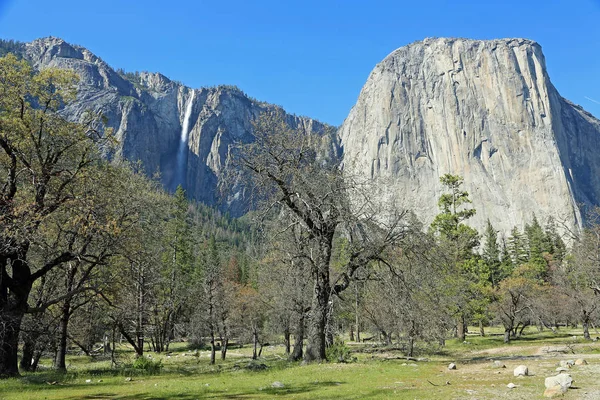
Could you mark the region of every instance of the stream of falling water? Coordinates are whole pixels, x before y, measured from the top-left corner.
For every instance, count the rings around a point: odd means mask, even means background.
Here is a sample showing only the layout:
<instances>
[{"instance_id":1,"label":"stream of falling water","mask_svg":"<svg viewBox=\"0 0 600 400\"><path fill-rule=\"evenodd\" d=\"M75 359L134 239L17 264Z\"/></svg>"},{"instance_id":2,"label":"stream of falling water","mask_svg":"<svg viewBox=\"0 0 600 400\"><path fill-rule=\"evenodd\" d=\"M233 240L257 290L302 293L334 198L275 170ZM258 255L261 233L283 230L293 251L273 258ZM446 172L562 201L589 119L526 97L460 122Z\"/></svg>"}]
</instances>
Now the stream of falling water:
<instances>
[{"instance_id":1,"label":"stream of falling water","mask_svg":"<svg viewBox=\"0 0 600 400\"><path fill-rule=\"evenodd\" d=\"M186 173L187 165L188 143L189 126L195 92L193 89L187 102L184 117L177 156L177 166L175 183L174 187L181 184L184 189L186 185Z\"/></svg>"}]
</instances>

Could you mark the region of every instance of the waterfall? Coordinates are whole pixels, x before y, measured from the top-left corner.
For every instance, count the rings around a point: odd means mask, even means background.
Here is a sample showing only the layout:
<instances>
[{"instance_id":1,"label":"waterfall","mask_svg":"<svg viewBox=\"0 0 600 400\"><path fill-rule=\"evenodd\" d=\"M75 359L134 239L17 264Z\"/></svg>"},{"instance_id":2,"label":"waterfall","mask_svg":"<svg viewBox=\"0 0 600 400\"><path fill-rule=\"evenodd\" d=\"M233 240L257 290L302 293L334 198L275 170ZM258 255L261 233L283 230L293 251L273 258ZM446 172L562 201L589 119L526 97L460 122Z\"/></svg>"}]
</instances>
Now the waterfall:
<instances>
[{"instance_id":1,"label":"waterfall","mask_svg":"<svg viewBox=\"0 0 600 400\"><path fill-rule=\"evenodd\" d=\"M188 144L189 124L193 106L193 102L195 94L193 89L186 105L182 127L179 146L177 156L177 161L175 178L173 187L174 189L180 184L185 190L186 186Z\"/></svg>"}]
</instances>

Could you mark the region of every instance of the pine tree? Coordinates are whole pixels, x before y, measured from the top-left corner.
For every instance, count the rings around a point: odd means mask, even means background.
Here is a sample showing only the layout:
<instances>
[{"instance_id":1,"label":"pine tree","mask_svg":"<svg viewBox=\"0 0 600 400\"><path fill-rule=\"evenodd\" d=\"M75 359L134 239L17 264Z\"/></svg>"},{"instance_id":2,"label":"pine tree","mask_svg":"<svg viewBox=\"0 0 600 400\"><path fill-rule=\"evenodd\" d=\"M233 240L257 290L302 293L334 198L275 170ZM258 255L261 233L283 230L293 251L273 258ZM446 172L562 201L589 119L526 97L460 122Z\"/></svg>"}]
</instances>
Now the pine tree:
<instances>
[{"instance_id":1,"label":"pine tree","mask_svg":"<svg viewBox=\"0 0 600 400\"><path fill-rule=\"evenodd\" d=\"M546 279L548 272L548 265L547 261L544 257L544 248L545 234L534 213L531 225L526 225L525 231L527 239L528 257L528 263L539 279Z\"/></svg>"},{"instance_id":2,"label":"pine tree","mask_svg":"<svg viewBox=\"0 0 600 400\"><path fill-rule=\"evenodd\" d=\"M446 250L451 257L450 269L448 285L456 300L452 312L457 317L457 336L461 341L465 339L468 312L472 305L480 299L482 291L479 284L482 280L480 274L480 266L473 251L479 244L478 232L464 223L468 219L475 215L475 208L463 208L471 203L468 193L460 188L463 182L463 177L446 174L440 178L440 182L448 189L449 193L443 193L438 202L441 213L436 216L430 227L430 233L437 235L441 248ZM486 274L484 281L488 279Z\"/></svg>"},{"instance_id":3,"label":"pine tree","mask_svg":"<svg viewBox=\"0 0 600 400\"><path fill-rule=\"evenodd\" d=\"M498 237L497 232L493 227L488 218L485 233L484 231L485 246L482 253L482 258L487 265L489 270L490 282L493 287L497 287L500 281L505 277L503 271L501 270L500 251L498 244Z\"/></svg>"},{"instance_id":4,"label":"pine tree","mask_svg":"<svg viewBox=\"0 0 600 400\"><path fill-rule=\"evenodd\" d=\"M468 192L461 190L461 186L464 180L462 177L449 174L446 174L440 178L440 182L449 190L449 193L443 193L438 202L441 213L436 216L430 227L430 232L438 234L442 240L452 244L454 248L454 257L457 262L471 257L473 249L479 245L478 234L476 230L463 223L476 214L476 210L472 208L462 208L471 203Z\"/></svg>"},{"instance_id":5,"label":"pine tree","mask_svg":"<svg viewBox=\"0 0 600 400\"><path fill-rule=\"evenodd\" d=\"M507 249L514 268L515 268L528 261L528 254L525 242L523 238L521 233L516 226L511 230L511 234L508 240Z\"/></svg>"}]
</instances>

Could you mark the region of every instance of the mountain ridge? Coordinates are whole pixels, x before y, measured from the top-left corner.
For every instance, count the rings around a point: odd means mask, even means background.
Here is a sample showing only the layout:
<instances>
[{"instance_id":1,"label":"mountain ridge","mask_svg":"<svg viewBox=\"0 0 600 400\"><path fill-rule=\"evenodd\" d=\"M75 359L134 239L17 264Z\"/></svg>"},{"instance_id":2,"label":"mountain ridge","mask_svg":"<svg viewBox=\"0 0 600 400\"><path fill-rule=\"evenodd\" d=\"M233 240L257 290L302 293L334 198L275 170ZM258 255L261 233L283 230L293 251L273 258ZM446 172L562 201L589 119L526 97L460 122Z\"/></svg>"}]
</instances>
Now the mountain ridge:
<instances>
[{"instance_id":1,"label":"mountain ridge","mask_svg":"<svg viewBox=\"0 0 600 400\"><path fill-rule=\"evenodd\" d=\"M104 61L84 47L70 44L62 39L54 37L47 37L9 47L20 49L19 55L29 61L37 69L52 67L72 69L80 76L79 94L76 101L68 106L64 112L71 120L81 120L88 110L99 112L106 118L106 126L112 128L119 143L116 154L132 161L141 161L146 174L151 176L159 171L164 186L172 191L179 184L183 185L190 197L238 216L248 210L248 200L244 196L243 184L236 187L239 192L232 193L228 199L220 199L216 192L229 155L229 146L236 140L247 141L251 139L252 120L266 109L277 109L283 112L288 123L294 127L302 127L310 133L324 134L329 126L316 120L287 113L281 107L257 100L248 96L239 88L226 85L193 89L169 78L162 74L149 72L127 73L114 69ZM186 136L185 167L185 178L180 182L176 173L180 139ZM182 133L187 105L193 92L193 100L189 105L190 111L189 132ZM323 138L329 152L337 153L335 138Z\"/></svg>"},{"instance_id":2,"label":"mountain ridge","mask_svg":"<svg viewBox=\"0 0 600 400\"><path fill-rule=\"evenodd\" d=\"M443 191L438 178L446 172L461 175L478 211L471 223L481 231L488 218L498 230L507 234L514 225L521 229L534 213L543 221L551 217L569 229L577 230L584 224L586 207L600 205L600 158L592 152L600 141L600 121L582 107L563 98L550 81L541 45L529 39L517 38L482 40L459 38L425 38L394 50L374 67L349 114L335 134L329 134L331 126L310 118L285 113L289 125L321 135L321 146L328 156L339 160L347 173L382 181L383 194L381 202L393 201L398 207L412 209L427 224L438 213L437 200ZM249 210L244 186L240 185L224 200L217 195L233 142L251 140L251 121L266 109L281 107L251 98L237 87L225 85L192 89L157 72L128 73L114 69L83 46L72 45L59 38L50 37L12 45L37 68L55 67L75 69L82 81L78 100L65 111L75 121L88 109L103 112L121 144L116 153L132 161L141 160L148 176L160 171L163 184L170 189L182 182L191 197L237 216ZM176 178L178 147L181 137L186 137L185 178Z\"/></svg>"}]
</instances>

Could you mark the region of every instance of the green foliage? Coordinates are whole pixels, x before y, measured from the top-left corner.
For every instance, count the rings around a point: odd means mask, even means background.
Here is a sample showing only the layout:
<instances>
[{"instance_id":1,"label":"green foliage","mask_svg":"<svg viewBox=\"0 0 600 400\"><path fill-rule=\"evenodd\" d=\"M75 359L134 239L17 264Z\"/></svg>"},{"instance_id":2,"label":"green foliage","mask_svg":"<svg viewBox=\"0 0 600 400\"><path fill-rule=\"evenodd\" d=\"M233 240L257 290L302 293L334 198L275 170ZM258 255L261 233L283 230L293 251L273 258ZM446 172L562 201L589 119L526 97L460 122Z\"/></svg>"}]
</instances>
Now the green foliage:
<instances>
[{"instance_id":1,"label":"green foliage","mask_svg":"<svg viewBox=\"0 0 600 400\"><path fill-rule=\"evenodd\" d=\"M17 57L17 58L21 58L21 53L23 52L25 44L22 42L11 40L6 40L0 39L0 57L2 57L9 53L11 53Z\"/></svg>"},{"instance_id":2,"label":"green foliage","mask_svg":"<svg viewBox=\"0 0 600 400\"><path fill-rule=\"evenodd\" d=\"M430 232L439 236L442 241L449 242L454 250L454 257L457 261L463 259L469 258L473 251L479 244L478 234L476 230L463 223L476 214L476 209L463 207L471 203L468 192L461 190L461 186L463 182L463 178L456 175L446 174L440 178L440 182L445 186L449 193L444 193L440 198L438 203L441 213L436 216L430 227Z\"/></svg>"},{"instance_id":3,"label":"green foliage","mask_svg":"<svg viewBox=\"0 0 600 400\"><path fill-rule=\"evenodd\" d=\"M500 249L497 232L493 227L490 221L488 219L484 235L485 245L482 251L482 257L487 266L489 273L489 281L493 287L497 287L502 280L508 276L509 276L512 268L510 263L507 264L504 259L505 249Z\"/></svg>"},{"instance_id":4,"label":"green foliage","mask_svg":"<svg viewBox=\"0 0 600 400\"><path fill-rule=\"evenodd\" d=\"M351 350L340 337L336 337L333 344L326 348L326 357L328 361L332 362L341 363L345 363L351 361Z\"/></svg>"},{"instance_id":5,"label":"green foliage","mask_svg":"<svg viewBox=\"0 0 600 400\"><path fill-rule=\"evenodd\" d=\"M528 257L527 246L526 242L521 233L516 226L511 230L511 234L508 240L507 249L512 263L514 268L518 267L521 264L528 261Z\"/></svg>"},{"instance_id":6,"label":"green foliage","mask_svg":"<svg viewBox=\"0 0 600 400\"><path fill-rule=\"evenodd\" d=\"M150 374L157 374L163 369L163 365L162 360L153 360L147 357L143 356L137 358L132 365L132 369L143 371Z\"/></svg>"}]
</instances>

